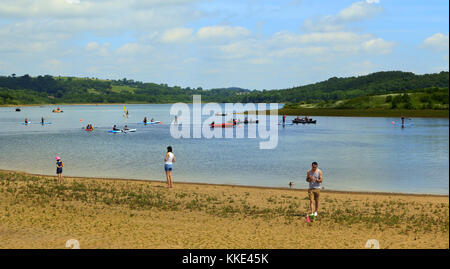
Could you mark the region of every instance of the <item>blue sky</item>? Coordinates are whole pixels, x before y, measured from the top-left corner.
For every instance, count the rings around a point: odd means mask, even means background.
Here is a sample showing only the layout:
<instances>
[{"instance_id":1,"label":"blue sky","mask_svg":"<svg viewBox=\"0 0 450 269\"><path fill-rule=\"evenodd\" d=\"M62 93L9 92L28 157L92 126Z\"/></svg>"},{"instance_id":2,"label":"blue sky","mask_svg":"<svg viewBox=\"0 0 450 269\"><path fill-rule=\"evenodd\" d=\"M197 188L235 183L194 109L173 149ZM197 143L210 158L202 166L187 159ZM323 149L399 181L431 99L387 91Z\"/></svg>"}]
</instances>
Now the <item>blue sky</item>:
<instances>
[{"instance_id":1,"label":"blue sky","mask_svg":"<svg viewBox=\"0 0 450 269\"><path fill-rule=\"evenodd\" d=\"M0 9L0 75L18 74L40 75L44 74L119 79L124 78L182 86L210 88L235 86L259 90L291 87L320 81L333 77L357 76L379 71L394 70L410 71L421 74L448 71L449 63L449 2L440 0L422 1L384 0L339 1L327 0L242 1L184 0L3 0Z\"/></svg>"}]
</instances>

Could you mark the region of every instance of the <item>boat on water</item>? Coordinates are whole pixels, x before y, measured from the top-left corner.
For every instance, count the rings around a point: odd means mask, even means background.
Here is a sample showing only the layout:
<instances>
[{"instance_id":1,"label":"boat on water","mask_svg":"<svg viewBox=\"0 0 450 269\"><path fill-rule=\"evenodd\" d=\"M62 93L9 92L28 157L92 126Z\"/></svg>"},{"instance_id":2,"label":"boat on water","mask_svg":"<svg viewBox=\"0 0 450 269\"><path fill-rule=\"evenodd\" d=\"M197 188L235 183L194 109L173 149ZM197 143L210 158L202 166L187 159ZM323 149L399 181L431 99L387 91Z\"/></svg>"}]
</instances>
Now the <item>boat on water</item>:
<instances>
[{"instance_id":1,"label":"boat on water","mask_svg":"<svg viewBox=\"0 0 450 269\"><path fill-rule=\"evenodd\" d=\"M136 132L137 129L128 129L126 130L123 129L119 130L110 130L107 132L114 133L125 133L132 132Z\"/></svg>"},{"instance_id":2,"label":"boat on water","mask_svg":"<svg viewBox=\"0 0 450 269\"><path fill-rule=\"evenodd\" d=\"M316 124L316 120L311 119L307 119L303 118L301 119L296 119L292 120L292 123L299 124Z\"/></svg>"},{"instance_id":3,"label":"boat on water","mask_svg":"<svg viewBox=\"0 0 450 269\"><path fill-rule=\"evenodd\" d=\"M15 111L16 112L20 112L22 110L20 108L16 108Z\"/></svg>"},{"instance_id":4,"label":"boat on water","mask_svg":"<svg viewBox=\"0 0 450 269\"><path fill-rule=\"evenodd\" d=\"M64 111L62 110L58 107L57 109L53 109L52 112L55 113L61 113Z\"/></svg>"},{"instance_id":5,"label":"boat on water","mask_svg":"<svg viewBox=\"0 0 450 269\"><path fill-rule=\"evenodd\" d=\"M237 124L229 123L225 123L217 124L213 123L209 125L211 126L209 127L214 128L221 128L232 127L236 125Z\"/></svg>"}]
</instances>

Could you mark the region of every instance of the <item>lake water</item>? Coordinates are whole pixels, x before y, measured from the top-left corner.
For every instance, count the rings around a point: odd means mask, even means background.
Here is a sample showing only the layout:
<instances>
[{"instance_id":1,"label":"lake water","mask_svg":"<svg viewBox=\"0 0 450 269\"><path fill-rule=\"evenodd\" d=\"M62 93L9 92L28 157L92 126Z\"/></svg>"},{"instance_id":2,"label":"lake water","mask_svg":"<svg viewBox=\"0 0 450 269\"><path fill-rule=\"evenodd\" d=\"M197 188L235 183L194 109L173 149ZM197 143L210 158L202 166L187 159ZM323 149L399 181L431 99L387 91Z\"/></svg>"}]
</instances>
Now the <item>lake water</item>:
<instances>
[{"instance_id":1,"label":"lake water","mask_svg":"<svg viewBox=\"0 0 450 269\"><path fill-rule=\"evenodd\" d=\"M168 144L173 147L177 161L174 165L174 181L281 187L287 187L290 181L294 181L296 188L308 188L304 179L312 161L317 161L324 174L324 185L325 189L357 191L376 191L441 194L449 194L449 120L416 118L406 121L410 125L403 129L391 123L398 118L324 117L313 117L318 120L316 125L297 125L279 126L277 148L270 150L259 149L260 139L245 138L235 139L174 139L170 134L170 122L174 119L169 113L171 105L126 105L131 114L127 120L129 128L137 128L137 133L113 134L108 132L114 124L124 125L123 109L121 105L82 105L76 106L62 106L64 113L50 113L54 106L26 107L20 112L14 112L14 108L0 107L0 169L17 170L42 174L56 174L54 156L61 156L64 163L64 175L139 179L146 180L165 180L163 160ZM53 124L43 126L39 124L23 125L24 118L28 117L33 122L39 122L41 116ZM138 123L145 117L161 120L163 124L144 126ZM91 133L81 129L90 122L97 128ZM288 123L295 117L287 117Z\"/></svg>"}]
</instances>

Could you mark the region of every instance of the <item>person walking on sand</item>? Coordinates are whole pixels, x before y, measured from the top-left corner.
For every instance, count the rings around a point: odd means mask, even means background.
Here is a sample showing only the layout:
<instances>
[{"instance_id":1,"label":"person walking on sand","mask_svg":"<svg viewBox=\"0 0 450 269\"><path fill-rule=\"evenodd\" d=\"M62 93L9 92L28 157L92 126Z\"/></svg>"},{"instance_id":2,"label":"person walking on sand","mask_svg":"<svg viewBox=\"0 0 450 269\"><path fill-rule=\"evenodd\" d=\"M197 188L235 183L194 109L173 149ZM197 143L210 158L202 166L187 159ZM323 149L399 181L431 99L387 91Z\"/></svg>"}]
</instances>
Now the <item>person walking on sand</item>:
<instances>
[{"instance_id":1,"label":"person walking on sand","mask_svg":"<svg viewBox=\"0 0 450 269\"><path fill-rule=\"evenodd\" d=\"M56 172L58 176L58 183L62 183L62 176L63 164L60 157L57 156L56 159L56 166L57 170Z\"/></svg>"},{"instance_id":2,"label":"person walking on sand","mask_svg":"<svg viewBox=\"0 0 450 269\"><path fill-rule=\"evenodd\" d=\"M165 162L165 167L164 165L165 170L168 187L169 188L173 188L172 181L172 176L173 162L175 162L176 161L173 153L172 152L172 147L170 146L167 147L167 152L164 160Z\"/></svg>"},{"instance_id":3,"label":"person walking on sand","mask_svg":"<svg viewBox=\"0 0 450 269\"><path fill-rule=\"evenodd\" d=\"M319 168L318 170L318 165L317 161L312 163L312 167L311 169L307 171L306 182L310 183L309 184L308 194L310 202L311 216L316 217L317 216L317 212L319 208L319 200L321 184L323 179L322 176L322 172ZM313 208L313 199L315 203L314 211Z\"/></svg>"}]
</instances>

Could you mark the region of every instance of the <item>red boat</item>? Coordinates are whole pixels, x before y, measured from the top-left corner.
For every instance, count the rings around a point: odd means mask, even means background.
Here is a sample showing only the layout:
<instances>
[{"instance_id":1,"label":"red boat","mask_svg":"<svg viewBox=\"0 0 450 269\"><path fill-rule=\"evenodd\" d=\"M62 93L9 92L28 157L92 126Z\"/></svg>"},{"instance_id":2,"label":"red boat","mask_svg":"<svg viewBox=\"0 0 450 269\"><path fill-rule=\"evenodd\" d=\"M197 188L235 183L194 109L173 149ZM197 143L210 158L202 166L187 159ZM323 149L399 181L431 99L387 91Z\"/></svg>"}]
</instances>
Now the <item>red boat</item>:
<instances>
[{"instance_id":1,"label":"red boat","mask_svg":"<svg viewBox=\"0 0 450 269\"><path fill-rule=\"evenodd\" d=\"M230 123L223 123L219 124L211 124L209 125L213 128L217 127L220 128L231 127L232 127L236 124Z\"/></svg>"}]
</instances>

